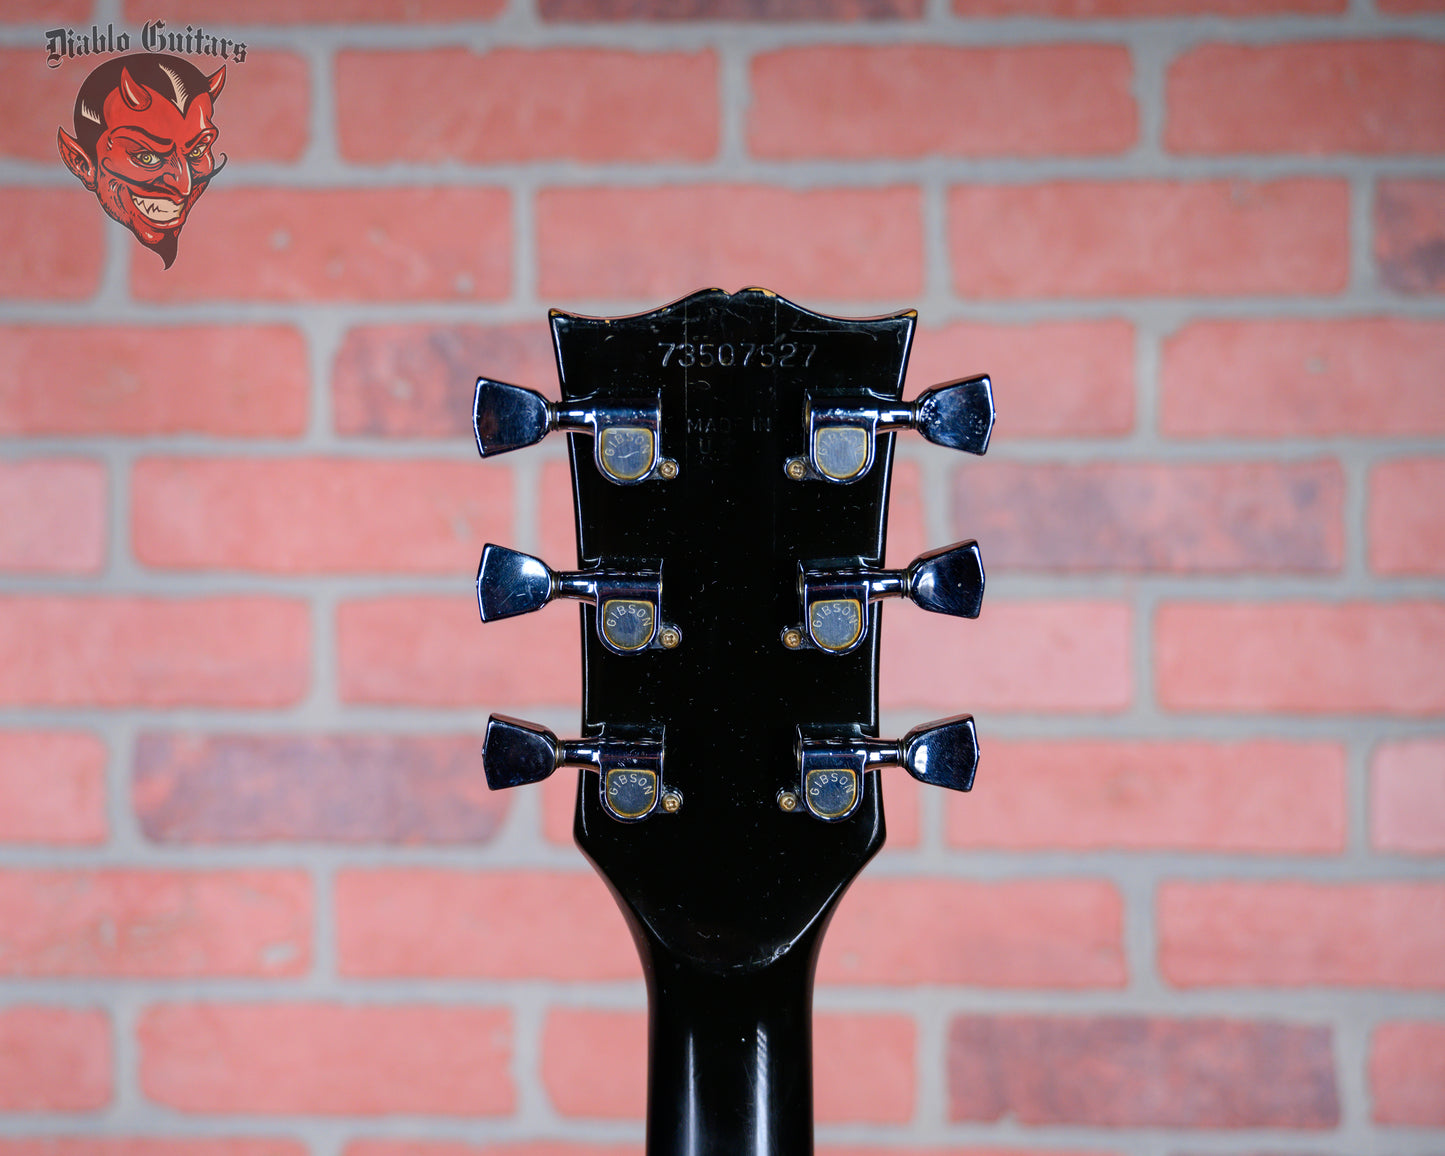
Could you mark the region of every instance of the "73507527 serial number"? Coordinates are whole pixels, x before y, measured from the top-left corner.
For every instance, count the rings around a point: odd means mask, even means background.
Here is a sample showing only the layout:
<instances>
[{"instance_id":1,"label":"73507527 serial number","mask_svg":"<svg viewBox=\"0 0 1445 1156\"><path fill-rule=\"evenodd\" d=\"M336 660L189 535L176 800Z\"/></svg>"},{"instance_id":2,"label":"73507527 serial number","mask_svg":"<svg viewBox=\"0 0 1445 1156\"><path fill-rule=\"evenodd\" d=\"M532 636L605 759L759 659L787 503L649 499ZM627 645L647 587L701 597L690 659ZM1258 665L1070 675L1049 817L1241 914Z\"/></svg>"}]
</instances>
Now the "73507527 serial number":
<instances>
[{"instance_id":1,"label":"73507527 serial number","mask_svg":"<svg viewBox=\"0 0 1445 1156\"><path fill-rule=\"evenodd\" d=\"M659 341L662 366L675 365L685 368L698 367L702 368L758 365L765 368L778 367L807 367L818 346L814 344L787 342L758 343L748 342L720 342L676 343Z\"/></svg>"}]
</instances>

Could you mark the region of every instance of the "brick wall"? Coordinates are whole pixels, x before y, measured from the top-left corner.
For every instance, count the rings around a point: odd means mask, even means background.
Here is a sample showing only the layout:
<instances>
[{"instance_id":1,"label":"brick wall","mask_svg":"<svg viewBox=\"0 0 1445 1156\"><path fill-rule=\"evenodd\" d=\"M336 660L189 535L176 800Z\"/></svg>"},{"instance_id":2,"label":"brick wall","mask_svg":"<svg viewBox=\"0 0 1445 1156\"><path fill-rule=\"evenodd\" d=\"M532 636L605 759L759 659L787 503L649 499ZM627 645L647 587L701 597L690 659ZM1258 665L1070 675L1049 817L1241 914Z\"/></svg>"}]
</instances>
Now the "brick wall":
<instances>
[{"instance_id":1,"label":"brick wall","mask_svg":"<svg viewBox=\"0 0 1445 1156\"><path fill-rule=\"evenodd\" d=\"M573 615L564 608L482 630L468 584L485 539L570 558L569 496L559 441L483 466L468 439L469 382L479 371L555 391L544 308L616 313L652 307L702 286L762 284L829 313L921 309L911 389L980 369L994 374L1000 414L994 451L981 462L902 441L889 550L895 560L965 535L981 539L991 592L977 624L888 609L882 692L888 729L972 709L984 744L977 790L955 799L889 780L890 847L848 896L826 942L817 1001L819 1135L826 1153L1440 1156L1445 1142L1445 11L1440 0L485 0L9 0L0 14L0 1006L0 1156L622 1156L641 1143L644 995L620 915L569 842L570 783L491 797L480 779L478 728L490 708L575 728L579 675ZM193 212L171 271L109 222L57 160L54 137L93 58L44 67L45 29L155 19L213 25L249 43L217 107L228 168Z\"/></svg>"}]
</instances>

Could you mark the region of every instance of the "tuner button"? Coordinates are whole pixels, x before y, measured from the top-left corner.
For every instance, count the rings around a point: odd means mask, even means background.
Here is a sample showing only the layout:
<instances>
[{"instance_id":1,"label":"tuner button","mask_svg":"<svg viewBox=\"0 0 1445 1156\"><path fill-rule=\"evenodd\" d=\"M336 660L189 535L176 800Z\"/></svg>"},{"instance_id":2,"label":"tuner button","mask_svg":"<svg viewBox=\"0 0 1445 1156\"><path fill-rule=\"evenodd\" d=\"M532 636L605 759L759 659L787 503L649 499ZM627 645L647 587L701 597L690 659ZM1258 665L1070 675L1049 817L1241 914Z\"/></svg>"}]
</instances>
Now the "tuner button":
<instances>
[{"instance_id":1,"label":"tuner button","mask_svg":"<svg viewBox=\"0 0 1445 1156\"><path fill-rule=\"evenodd\" d=\"M960 791L969 791L973 784L978 762L978 750L975 726L971 716L961 715L915 727L900 741L903 765L913 777L921 782Z\"/></svg>"},{"instance_id":2,"label":"tuner button","mask_svg":"<svg viewBox=\"0 0 1445 1156\"><path fill-rule=\"evenodd\" d=\"M985 581L979 548L975 540L931 551L916 558L907 569L908 597L923 610L976 619L980 613Z\"/></svg>"},{"instance_id":3,"label":"tuner button","mask_svg":"<svg viewBox=\"0 0 1445 1156\"><path fill-rule=\"evenodd\" d=\"M504 715L493 715L488 720L482 754L484 772L490 789L496 790L539 782L550 776L559 764L560 745L554 733L542 726Z\"/></svg>"},{"instance_id":4,"label":"tuner button","mask_svg":"<svg viewBox=\"0 0 1445 1156\"><path fill-rule=\"evenodd\" d=\"M980 455L986 453L995 419L995 412L990 379L986 374L929 388L915 400L914 426L928 440L936 444Z\"/></svg>"},{"instance_id":5,"label":"tuner button","mask_svg":"<svg viewBox=\"0 0 1445 1156\"><path fill-rule=\"evenodd\" d=\"M526 388L484 378L477 378L474 406L474 430L479 451L483 459L538 443L551 429L549 404L542 395Z\"/></svg>"},{"instance_id":6,"label":"tuner button","mask_svg":"<svg viewBox=\"0 0 1445 1156\"><path fill-rule=\"evenodd\" d=\"M487 543L483 550L477 576L477 596L482 622L489 622L539 610L551 600L554 590L554 579L551 571L540 559L505 547Z\"/></svg>"}]
</instances>

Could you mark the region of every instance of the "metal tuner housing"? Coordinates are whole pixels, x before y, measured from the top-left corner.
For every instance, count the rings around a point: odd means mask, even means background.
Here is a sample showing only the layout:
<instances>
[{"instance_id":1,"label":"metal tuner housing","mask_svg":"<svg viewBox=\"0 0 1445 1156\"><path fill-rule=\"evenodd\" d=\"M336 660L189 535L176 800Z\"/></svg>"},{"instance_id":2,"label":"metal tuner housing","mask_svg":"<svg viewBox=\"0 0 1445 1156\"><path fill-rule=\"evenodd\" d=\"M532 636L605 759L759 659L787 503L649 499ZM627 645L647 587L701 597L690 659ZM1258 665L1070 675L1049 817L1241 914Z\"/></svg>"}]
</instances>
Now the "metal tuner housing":
<instances>
[{"instance_id":1,"label":"metal tuner housing","mask_svg":"<svg viewBox=\"0 0 1445 1156\"><path fill-rule=\"evenodd\" d=\"M653 479L670 480L678 475L677 461L660 457L659 432L661 421L660 396L599 403L584 400L570 405L550 402L541 394L526 388L482 377L477 379L474 403L474 429L479 452L485 458L535 444L553 430L593 436L595 464L604 477L617 484L630 485Z\"/></svg>"},{"instance_id":2,"label":"metal tuner housing","mask_svg":"<svg viewBox=\"0 0 1445 1156\"><path fill-rule=\"evenodd\" d=\"M661 564L654 569L625 570L606 567L585 571L563 572L551 570L540 558L490 543L484 546L476 579L479 610L484 623L539 610L556 597L568 598L590 603L595 608L597 636L608 650L623 655L649 649L673 649L681 642L681 631L675 626L661 622Z\"/></svg>"},{"instance_id":3,"label":"metal tuner housing","mask_svg":"<svg viewBox=\"0 0 1445 1156\"><path fill-rule=\"evenodd\" d=\"M829 734L826 728L799 727L796 748L799 775L798 796L810 814L829 823L843 819L855 811L861 795L863 772L887 766L901 766L920 782L961 791L971 790L978 762L978 748L974 722L970 715L959 715L915 727L899 740L874 739L856 735Z\"/></svg>"},{"instance_id":4,"label":"metal tuner housing","mask_svg":"<svg viewBox=\"0 0 1445 1156\"><path fill-rule=\"evenodd\" d=\"M783 644L791 649L810 648L838 655L850 653L862 643L870 626L869 604L887 597L904 597L926 611L976 619L981 609L985 580L978 543L971 540L923 553L904 570L876 570L853 566L829 567L824 564L799 564L798 591L803 617L802 625L783 630Z\"/></svg>"},{"instance_id":5,"label":"metal tuner housing","mask_svg":"<svg viewBox=\"0 0 1445 1156\"><path fill-rule=\"evenodd\" d=\"M980 455L987 451L995 418L991 381L986 374L933 386L910 403L885 403L871 396L815 396L811 391L806 395L803 416L807 439L807 455L788 460L784 471L795 480L812 479L844 484L864 478L874 463L877 435L895 430L914 429L935 444Z\"/></svg>"},{"instance_id":6,"label":"metal tuner housing","mask_svg":"<svg viewBox=\"0 0 1445 1156\"><path fill-rule=\"evenodd\" d=\"M616 728L595 738L562 741L545 726L504 715L491 715L488 720L482 753L484 770L489 788L497 790L543 781L561 766L574 766L598 773L600 797L604 808L615 820L634 823L658 811L674 813L681 808L681 794L663 787L663 736L637 733Z\"/></svg>"}]
</instances>

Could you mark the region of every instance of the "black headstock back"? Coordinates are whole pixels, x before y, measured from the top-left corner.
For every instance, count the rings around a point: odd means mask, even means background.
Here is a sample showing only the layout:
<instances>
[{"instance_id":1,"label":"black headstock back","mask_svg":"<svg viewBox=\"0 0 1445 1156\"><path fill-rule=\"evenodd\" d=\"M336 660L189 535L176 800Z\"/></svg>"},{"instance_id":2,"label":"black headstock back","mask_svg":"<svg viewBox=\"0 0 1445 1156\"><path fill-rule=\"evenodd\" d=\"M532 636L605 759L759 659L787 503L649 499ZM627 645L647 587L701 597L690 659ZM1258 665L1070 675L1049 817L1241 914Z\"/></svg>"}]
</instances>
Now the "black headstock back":
<instances>
[{"instance_id":1,"label":"black headstock back","mask_svg":"<svg viewBox=\"0 0 1445 1156\"><path fill-rule=\"evenodd\" d=\"M662 617L680 628L679 646L644 656L612 654L599 640L590 606L583 607L584 736L665 730L664 788L681 794L678 811L655 813L644 823L620 824L607 813L584 775L576 826L578 842L647 931L676 952L737 966L769 958L796 940L880 847L885 829L876 773L865 775L857 808L842 822L818 822L800 805L782 811L778 795L799 788L795 730L801 721L860 735L877 735L878 605L865 643L844 656L784 646L782 632L798 620L798 562L829 558L855 565L881 565L893 436L883 433L869 474L848 486L790 479L784 464L804 449L804 388L900 400L915 313L858 321L816 315L761 289L733 293L705 290L652 313L615 320L552 314L564 400L631 397L661 390L661 455L679 463L675 479L633 486L617 486L595 468L587 439L571 439L579 566L662 563Z\"/></svg>"},{"instance_id":2,"label":"black headstock back","mask_svg":"<svg viewBox=\"0 0 1445 1156\"><path fill-rule=\"evenodd\" d=\"M617 896L639 946L651 998L648 1156L702 1156L746 1149L758 1156L805 1156L811 1149L810 994L820 937L840 895L885 839L879 768L900 765L921 780L967 791L978 756L971 719L961 715L887 741L877 736L881 598L905 597L926 611L977 616L985 578L974 542L925 553L904 570L882 570L894 430L911 428L937 444L983 453L993 424L991 387L986 376L946 383L907 403L900 398L916 314L852 320L816 315L760 288L732 293L706 289L649 314L609 319L552 312L562 399L483 378L477 383L476 432L483 457L519 448L559 429L570 437L578 548L576 571L488 544L477 577L483 621L538 610L557 597L580 600L584 682L581 736L564 742L539 725L495 715L489 722L483 762L493 788L537 782L562 766L580 766L575 838Z\"/></svg>"}]
</instances>

